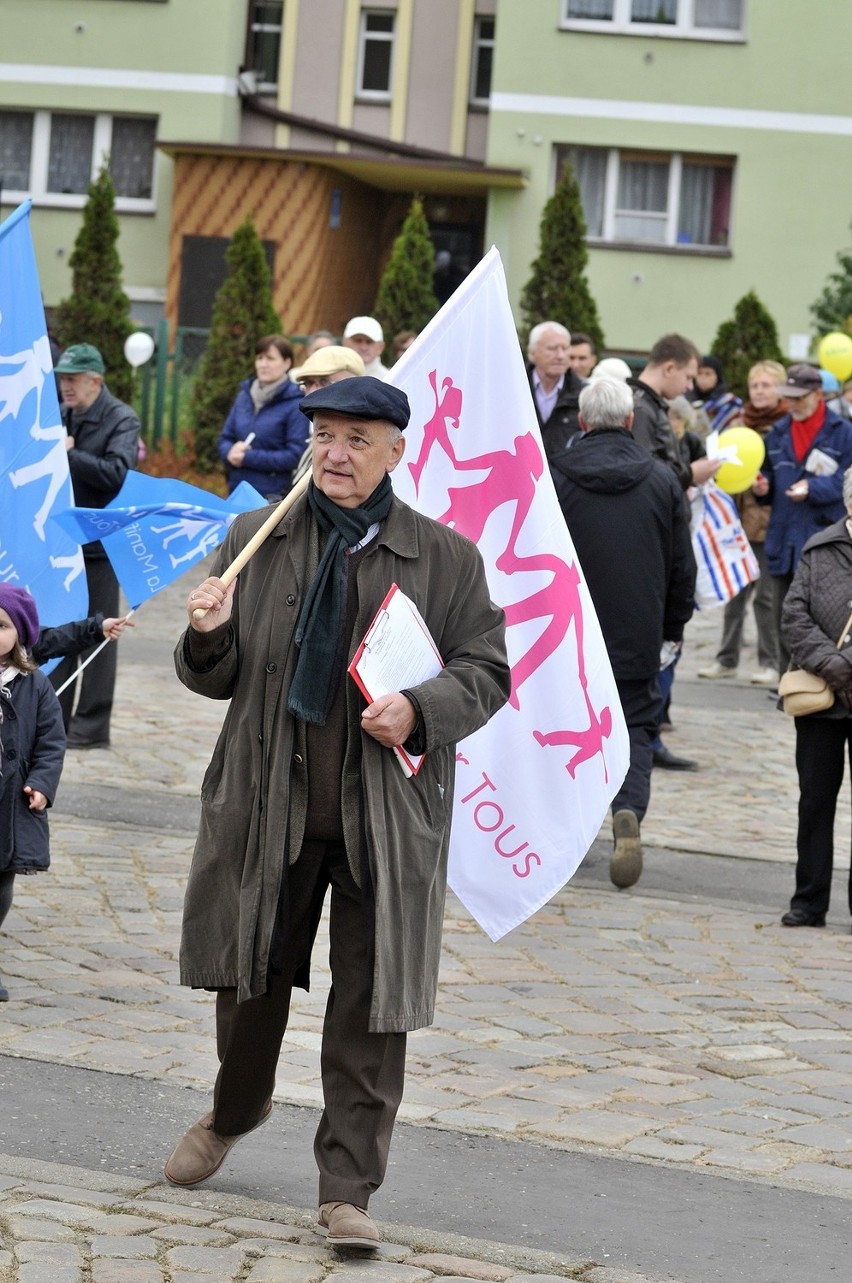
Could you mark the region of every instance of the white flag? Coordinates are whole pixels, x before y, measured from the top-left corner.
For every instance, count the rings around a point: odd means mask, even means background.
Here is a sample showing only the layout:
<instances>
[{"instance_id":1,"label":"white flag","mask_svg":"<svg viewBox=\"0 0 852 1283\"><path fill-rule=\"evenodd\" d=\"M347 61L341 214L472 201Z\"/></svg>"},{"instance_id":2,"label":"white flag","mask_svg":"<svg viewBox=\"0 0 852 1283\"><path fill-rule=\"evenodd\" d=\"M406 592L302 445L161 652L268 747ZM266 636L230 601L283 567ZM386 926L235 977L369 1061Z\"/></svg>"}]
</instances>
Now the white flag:
<instances>
[{"instance_id":1,"label":"white flag","mask_svg":"<svg viewBox=\"0 0 852 1283\"><path fill-rule=\"evenodd\" d=\"M528 918L565 884L585 856L625 775L629 759L628 736L601 631L552 485L498 252L492 248L392 370L388 380L406 391L412 406L405 456L393 475L394 490L408 504L469 536L484 556L492 598L505 609L513 688L510 701L481 731L459 745L449 869L450 886L494 941Z\"/></svg>"}]
</instances>

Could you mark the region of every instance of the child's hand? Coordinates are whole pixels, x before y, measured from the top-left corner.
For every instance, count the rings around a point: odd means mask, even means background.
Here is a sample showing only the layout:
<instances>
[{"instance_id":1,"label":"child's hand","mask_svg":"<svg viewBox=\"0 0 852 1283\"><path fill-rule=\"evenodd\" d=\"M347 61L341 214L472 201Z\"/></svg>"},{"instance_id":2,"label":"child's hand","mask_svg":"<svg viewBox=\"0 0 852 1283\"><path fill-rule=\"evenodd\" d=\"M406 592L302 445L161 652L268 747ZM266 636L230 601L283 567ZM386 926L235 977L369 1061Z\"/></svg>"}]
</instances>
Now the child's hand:
<instances>
[{"instance_id":1,"label":"child's hand","mask_svg":"<svg viewBox=\"0 0 852 1283\"><path fill-rule=\"evenodd\" d=\"M117 641L121 635L125 627L135 627L135 622L124 617L118 618L105 618L102 627L102 631L105 639L112 641Z\"/></svg>"},{"instance_id":2,"label":"child's hand","mask_svg":"<svg viewBox=\"0 0 852 1283\"><path fill-rule=\"evenodd\" d=\"M39 791L34 789L30 786L24 786L24 792L28 797L29 809L36 811L42 811L47 807L48 801L46 796Z\"/></svg>"}]
</instances>

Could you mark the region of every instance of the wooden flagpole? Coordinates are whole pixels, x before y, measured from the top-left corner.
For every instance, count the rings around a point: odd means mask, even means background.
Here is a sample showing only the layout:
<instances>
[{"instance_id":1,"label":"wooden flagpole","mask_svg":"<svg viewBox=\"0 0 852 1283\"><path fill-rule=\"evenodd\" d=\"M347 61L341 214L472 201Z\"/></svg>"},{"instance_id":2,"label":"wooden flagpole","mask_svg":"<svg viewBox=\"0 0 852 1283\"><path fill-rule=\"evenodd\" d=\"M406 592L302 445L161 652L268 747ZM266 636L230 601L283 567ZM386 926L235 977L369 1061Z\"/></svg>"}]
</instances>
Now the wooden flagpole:
<instances>
[{"instance_id":1,"label":"wooden flagpole","mask_svg":"<svg viewBox=\"0 0 852 1283\"><path fill-rule=\"evenodd\" d=\"M305 493L312 474L309 470L293 487L280 503L276 507L266 520L232 562L222 573L221 580L226 587L232 582L301 495ZM199 620L205 617L208 612L207 608L196 608L193 612L193 618Z\"/></svg>"}]
</instances>

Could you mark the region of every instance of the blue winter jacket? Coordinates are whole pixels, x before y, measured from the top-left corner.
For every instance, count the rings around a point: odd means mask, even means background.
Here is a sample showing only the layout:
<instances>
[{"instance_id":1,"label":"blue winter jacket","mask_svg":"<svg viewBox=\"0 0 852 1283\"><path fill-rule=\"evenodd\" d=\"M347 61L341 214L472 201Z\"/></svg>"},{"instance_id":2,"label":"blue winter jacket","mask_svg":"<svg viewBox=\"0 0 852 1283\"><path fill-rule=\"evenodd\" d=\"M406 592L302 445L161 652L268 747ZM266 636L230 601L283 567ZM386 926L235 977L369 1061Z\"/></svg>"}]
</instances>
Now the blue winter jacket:
<instances>
[{"instance_id":1,"label":"blue winter jacket","mask_svg":"<svg viewBox=\"0 0 852 1283\"><path fill-rule=\"evenodd\" d=\"M228 467L229 493L242 481L247 481L265 497L281 496L291 489L292 473L304 450L309 435L310 423L298 407L303 394L297 385L287 379L269 402L256 412L249 391L254 379L247 379L243 383L226 421L218 445L219 456L225 463L228 452L237 441L244 441L252 431L256 434L242 467Z\"/></svg>"},{"instance_id":2,"label":"blue winter jacket","mask_svg":"<svg viewBox=\"0 0 852 1283\"><path fill-rule=\"evenodd\" d=\"M791 434L791 417L788 413L772 427L765 438L766 456L762 469L770 485L769 493L763 501L773 505L765 543L767 566L770 574L781 576L794 573L805 544L810 537L847 515L841 494L845 470L852 466L852 424L827 407L825 421L801 464L795 457ZM808 481L809 493L805 501L796 501L785 495L787 489L802 478ZM816 450L838 465L832 475L818 475L812 468L821 466L813 458Z\"/></svg>"}]
</instances>

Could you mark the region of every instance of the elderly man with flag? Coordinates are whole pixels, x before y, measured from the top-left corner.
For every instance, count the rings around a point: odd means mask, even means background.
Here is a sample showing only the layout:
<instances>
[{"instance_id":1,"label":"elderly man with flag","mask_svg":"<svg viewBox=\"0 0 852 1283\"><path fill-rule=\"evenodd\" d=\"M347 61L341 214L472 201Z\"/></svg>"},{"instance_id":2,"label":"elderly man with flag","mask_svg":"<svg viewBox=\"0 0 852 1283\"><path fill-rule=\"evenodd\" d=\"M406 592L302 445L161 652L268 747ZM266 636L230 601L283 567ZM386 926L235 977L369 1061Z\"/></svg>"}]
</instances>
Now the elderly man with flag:
<instances>
[{"instance_id":1,"label":"elderly man with flag","mask_svg":"<svg viewBox=\"0 0 852 1283\"><path fill-rule=\"evenodd\" d=\"M215 990L219 1069L211 1111L186 1131L165 1165L165 1176L176 1186L195 1186L218 1170L233 1144L268 1118L292 987L308 985L311 952L325 894L331 887L331 984L323 1030L321 1069L325 1105L313 1147L319 1171L319 1224L334 1245L376 1248L380 1235L366 1207L384 1177L392 1131L403 1088L407 1031L431 1024L437 986L457 743L483 726L508 699L511 683L504 638L504 612L491 601L482 559L473 542L395 498L389 477L404 454L410 402L402 390L367 375L335 383L304 398L301 409L313 420L312 477L306 490L230 584L225 569L258 529L264 516L250 513L235 520L210 577L188 596L189 626L176 648L177 673L189 690L232 702L202 789L202 817L185 899L180 975L184 984ZM438 675L368 703L347 675L347 664L394 583L415 603L444 661ZM393 750L425 755L418 774L406 777Z\"/></svg>"}]
</instances>

